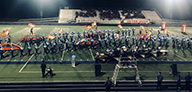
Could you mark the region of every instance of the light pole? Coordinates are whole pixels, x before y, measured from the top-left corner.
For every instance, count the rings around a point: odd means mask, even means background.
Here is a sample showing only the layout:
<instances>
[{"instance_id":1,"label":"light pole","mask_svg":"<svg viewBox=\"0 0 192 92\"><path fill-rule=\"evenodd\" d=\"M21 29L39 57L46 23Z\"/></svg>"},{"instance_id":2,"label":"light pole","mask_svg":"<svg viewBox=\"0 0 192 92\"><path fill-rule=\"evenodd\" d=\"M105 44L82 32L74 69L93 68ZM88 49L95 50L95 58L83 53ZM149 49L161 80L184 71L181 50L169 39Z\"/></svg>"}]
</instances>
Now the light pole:
<instances>
[{"instance_id":1,"label":"light pole","mask_svg":"<svg viewBox=\"0 0 192 92\"><path fill-rule=\"evenodd\" d=\"M42 4L43 0L40 0L40 9L41 7L40 12L41 22L42 20L43 15Z\"/></svg>"},{"instance_id":2,"label":"light pole","mask_svg":"<svg viewBox=\"0 0 192 92\"><path fill-rule=\"evenodd\" d=\"M169 6L170 12L169 10L170 14L170 19L172 19L172 7L174 2L172 1L174 0L169 0Z\"/></svg>"}]
</instances>

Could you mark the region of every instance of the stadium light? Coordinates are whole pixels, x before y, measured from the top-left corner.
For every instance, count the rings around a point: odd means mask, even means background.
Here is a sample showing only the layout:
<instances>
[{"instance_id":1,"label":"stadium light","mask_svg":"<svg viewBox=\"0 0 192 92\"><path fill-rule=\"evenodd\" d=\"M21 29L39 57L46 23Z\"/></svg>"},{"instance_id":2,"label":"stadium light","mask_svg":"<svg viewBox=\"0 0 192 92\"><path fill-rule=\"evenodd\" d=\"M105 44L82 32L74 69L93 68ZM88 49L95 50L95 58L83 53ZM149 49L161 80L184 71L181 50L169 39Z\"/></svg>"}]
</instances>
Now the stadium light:
<instances>
[{"instance_id":1,"label":"stadium light","mask_svg":"<svg viewBox=\"0 0 192 92\"><path fill-rule=\"evenodd\" d=\"M172 8L174 1L172 0L168 0L168 2L170 13L170 19L172 19Z\"/></svg>"},{"instance_id":2,"label":"stadium light","mask_svg":"<svg viewBox=\"0 0 192 92\"><path fill-rule=\"evenodd\" d=\"M41 7L40 12L41 22L42 20L43 14L42 5L43 1L46 1L44 0L40 0L40 9Z\"/></svg>"}]
</instances>

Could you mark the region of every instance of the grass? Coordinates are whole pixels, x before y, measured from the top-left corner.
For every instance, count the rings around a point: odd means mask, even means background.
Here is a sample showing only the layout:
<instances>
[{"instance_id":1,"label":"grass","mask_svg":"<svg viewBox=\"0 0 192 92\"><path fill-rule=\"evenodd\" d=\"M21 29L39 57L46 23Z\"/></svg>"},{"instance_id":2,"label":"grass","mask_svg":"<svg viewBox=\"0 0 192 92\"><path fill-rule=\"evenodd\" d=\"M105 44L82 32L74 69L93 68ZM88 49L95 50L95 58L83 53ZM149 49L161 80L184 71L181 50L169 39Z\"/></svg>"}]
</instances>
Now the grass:
<instances>
[{"instance_id":1,"label":"grass","mask_svg":"<svg viewBox=\"0 0 192 92\"><path fill-rule=\"evenodd\" d=\"M56 74L52 79L50 78L41 78L41 73L40 64L28 64L21 73L18 73L19 69L24 65L20 64L14 64L16 65L10 64L2 64L4 65L0 65L0 69L1 73L0 77L0 81L83 81L102 80L106 80L106 77L111 77L113 76L113 72L115 65L116 64L102 64L101 67L101 72L103 73L102 77L95 77L94 72L94 65L92 64L80 64L74 68L72 68L70 64L47 64L47 66L51 66L54 70L52 71ZM138 67L140 76L142 80L155 80L155 78L157 74L157 72L161 71L163 76L164 76L164 80L176 80L176 77L172 77L174 76L168 74L171 70L169 64L139 64ZM118 74L117 80L134 80L134 73L135 73L133 69L120 69L119 76ZM183 80L187 72L192 69L191 66L191 64L185 65L187 64L178 64L178 71L179 71L181 75Z\"/></svg>"},{"instance_id":2,"label":"grass","mask_svg":"<svg viewBox=\"0 0 192 92\"><path fill-rule=\"evenodd\" d=\"M56 74L52 79L48 78L41 78L41 72L39 64L27 64L20 74L19 71L24 64L1 64L0 67L1 74L0 77L0 81L74 81L97 80L106 80L106 77L112 77L115 64L102 64L102 70L103 74L102 77L94 77L94 64L79 64L76 68L72 68L70 64L48 64L47 66L53 67ZM103 48L95 45L95 49L81 49L74 51L66 51L57 53L45 55L43 53L43 47L41 42L39 45L40 47L38 55L30 56L25 55L24 57L20 57L20 51L14 51L15 57L11 58L11 52L8 51L3 55L7 57L0 60L2 61L11 62L20 62L24 61L35 62L40 62L43 56L47 62L52 61L59 62L60 60L67 61L71 61L71 55L75 53L77 57L76 60L79 61L93 61L92 53L94 57L96 52L104 53L106 50L106 46L105 48L103 42ZM172 48L172 42L170 38L170 45L167 49L169 51L166 56L152 57L142 58L138 58L139 61L165 61L163 62L170 61L192 61L191 54L192 56L192 50L184 48ZM170 69L169 64L139 64L138 67L140 75L142 80L155 80L158 71L162 71L165 80L176 80L176 78L169 75ZM47 36L51 32L57 33L58 28L62 28L64 32L68 32L73 31L77 34L78 29L83 34L83 26L63 26L43 25L37 25L34 30L35 34L39 33L41 37L44 32ZM18 44L21 43L24 47L24 42L19 42L18 40L28 34L29 34L30 28L26 25L1 25L0 30L10 29L9 30L12 38L11 41ZM125 69L121 69L117 80L130 80L134 79L134 70ZM168 35L176 34L181 37L183 34L186 37L192 35L192 32L188 31L188 30L192 30L192 27L187 27L187 35L180 32L181 27L167 27L167 30L171 33ZM178 64L178 70L180 71L183 78L187 71L191 70L191 65L189 64L186 65L182 64ZM99 26L98 29L103 31L103 29L110 30L114 29L116 32L117 26ZM156 35L158 27L148 27L156 29L153 31ZM27 46L25 46L24 54L27 54ZM135 33L139 33L138 32L139 27L135 26L133 26L137 29ZM109 49L114 49L117 47L109 46ZM35 52L33 44L32 46L32 52ZM124 38L121 46L125 45ZM132 45L132 40L130 37L130 45ZM126 28L133 28L128 26L123 27ZM157 46L159 43L157 41ZM160 32L163 34L163 31ZM162 48L165 49L165 46Z\"/></svg>"}]
</instances>

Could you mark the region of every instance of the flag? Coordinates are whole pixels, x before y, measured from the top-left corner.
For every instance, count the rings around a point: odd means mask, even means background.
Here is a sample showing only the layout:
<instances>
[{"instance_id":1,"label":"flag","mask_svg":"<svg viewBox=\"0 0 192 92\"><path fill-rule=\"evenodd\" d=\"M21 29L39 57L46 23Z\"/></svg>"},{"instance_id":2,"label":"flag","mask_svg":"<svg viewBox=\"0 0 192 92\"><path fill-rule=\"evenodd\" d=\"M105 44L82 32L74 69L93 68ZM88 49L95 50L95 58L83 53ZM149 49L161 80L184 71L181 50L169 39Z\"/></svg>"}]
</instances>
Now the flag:
<instances>
[{"instance_id":1,"label":"flag","mask_svg":"<svg viewBox=\"0 0 192 92\"><path fill-rule=\"evenodd\" d=\"M119 40L119 34L116 33L117 40Z\"/></svg>"},{"instance_id":2,"label":"flag","mask_svg":"<svg viewBox=\"0 0 192 92\"><path fill-rule=\"evenodd\" d=\"M124 27L119 24L118 26L119 28L123 28Z\"/></svg>"},{"instance_id":3,"label":"flag","mask_svg":"<svg viewBox=\"0 0 192 92\"><path fill-rule=\"evenodd\" d=\"M45 36L50 39L54 39L55 37L55 36L48 34L50 35Z\"/></svg>"},{"instance_id":4,"label":"flag","mask_svg":"<svg viewBox=\"0 0 192 92\"><path fill-rule=\"evenodd\" d=\"M140 26L140 27L142 30L146 28L144 26Z\"/></svg>"},{"instance_id":5,"label":"flag","mask_svg":"<svg viewBox=\"0 0 192 92\"><path fill-rule=\"evenodd\" d=\"M62 29L60 28L58 32L59 33L61 34L62 33Z\"/></svg>"},{"instance_id":6,"label":"flag","mask_svg":"<svg viewBox=\"0 0 192 92\"><path fill-rule=\"evenodd\" d=\"M93 24L92 22L92 27L96 26L97 25L96 22L96 20Z\"/></svg>"},{"instance_id":7,"label":"flag","mask_svg":"<svg viewBox=\"0 0 192 92\"><path fill-rule=\"evenodd\" d=\"M165 28L164 31L164 35L168 34L169 33Z\"/></svg>"},{"instance_id":8,"label":"flag","mask_svg":"<svg viewBox=\"0 0 192 92\"><path fill-rule=\"evenodd\" d=\"M1 34L3 38L5 36L8 35L9 32L7 28L4 32L3 30Z\"/></svg>"},{"instance_id":9,"label":"flag","mask_svg":"<svg viewBox=\"0 0 192 92\"><path fill-rule=\"evenodd\" d=\"M91 28L90 24L89 26L85 25L84 28L85 29L90 29Z\"/></svg>"},{"instance_id":10,"label":"flag","mask_svg":"<svg viewBox=\"0 0 192 92\"><path fill-rule=\"evenodd\" d=\"M149 31L148 36L149 39L151 35L151 31Z\"/></svg>"},{"instance_id":11,"label":"flag","mask_svg":"<svg viewBox=\"0 0 192 92\"><path fill-rule=\"evenodd\" d=\"M35 24L29 23L28 26L32 28L36 26Z\"/></svg>"}]
</instances>

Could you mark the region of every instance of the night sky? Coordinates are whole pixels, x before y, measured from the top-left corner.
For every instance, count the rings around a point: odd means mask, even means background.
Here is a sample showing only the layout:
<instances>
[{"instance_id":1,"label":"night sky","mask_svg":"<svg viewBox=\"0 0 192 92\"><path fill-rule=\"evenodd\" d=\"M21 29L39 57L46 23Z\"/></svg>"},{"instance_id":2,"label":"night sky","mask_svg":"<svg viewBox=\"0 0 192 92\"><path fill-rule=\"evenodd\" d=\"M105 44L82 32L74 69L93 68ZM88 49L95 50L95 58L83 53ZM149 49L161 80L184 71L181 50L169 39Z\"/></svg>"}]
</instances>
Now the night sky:
<instances>
[{"instance_id":1,"label":"night sky","mask_svg":"<svg viewBox=\"0 0 192 92\"><path fill-rule=\"evenodd\" d=\"M118 8L122 9L129 8L156 8L165 18L169 18L171 10L172 12L172 18L175 19L191 19L192 21L192 12L191 14L192 8L192 4L191 0L0 0L0 18L15 18L19 19L30 18L38 18L40 17L41 3L42 1L43 17L58 17L59 13L59 8L65 6L71 8L91 8L89 7L98 8L104 7L109 8Z\"/></svg>"}]
</instances>

